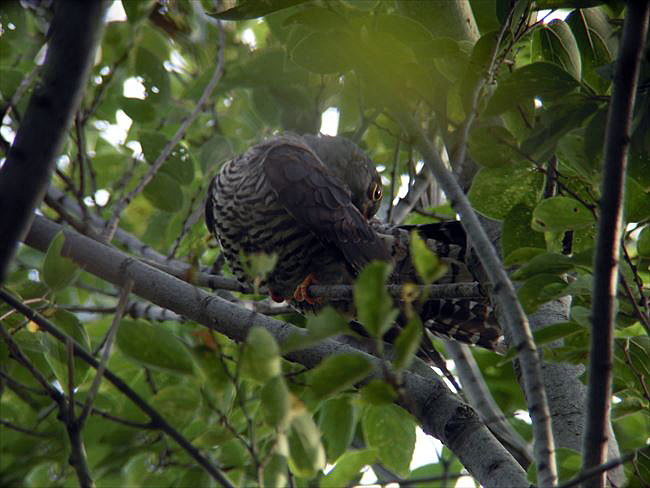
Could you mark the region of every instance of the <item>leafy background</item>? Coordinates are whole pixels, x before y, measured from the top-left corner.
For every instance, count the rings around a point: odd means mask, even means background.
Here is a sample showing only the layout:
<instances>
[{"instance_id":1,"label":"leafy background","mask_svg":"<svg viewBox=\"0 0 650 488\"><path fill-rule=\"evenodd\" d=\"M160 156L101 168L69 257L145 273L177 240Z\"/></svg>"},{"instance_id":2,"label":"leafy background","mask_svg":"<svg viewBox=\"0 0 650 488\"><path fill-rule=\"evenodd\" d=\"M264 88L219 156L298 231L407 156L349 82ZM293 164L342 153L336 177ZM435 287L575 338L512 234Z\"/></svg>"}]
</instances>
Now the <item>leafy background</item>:
<instances>
[{"instance_id":1,"label":"leafy background","mask_svg":"<svg viewBox=\"0 0 650 488\"><path fill-rule=\"evenodd\" d=\"M587 364L593 252L601 178L602 149L613 70L624 12L622 2L567 11L564 20L528 23L531 5L520 1L509 16L506 2L470 1L480 35L474 43L432 24L432 5L382 1L245 1L217 8L209 1L124 1L111 7L125 12L107 23L81 105L57 163L53 185L84 206L78 222L90 215L109 220L116 202L133 189L193 109L217 66L218 50L223 47L223 74L211 98L152 180L121 214L120 227L160 253L191 263L195 270L210 268L220 252L198 215L209 179L226 159L276 131L318 132L324 111L338 112L338 133L355 139L377 162L388 197L381 214L395 216L405 203L399 199L428 177L409 135L391 115L396 103L419 120L446 158L454 160L468 115L477 116L468 137L469 156L478 165L468 195L478 213L502 221L501 251L507 266L512 266L524 309L531 314L543 303L564 295L572 296L570 319L536 334L547 360ZM452 486L463 467L445 447L427 465L409 471L416 436L414 419L391 402L395 391L380 381L358 391L352 386L369 373L368 364L356 356L334 356L311 371L283 360L274 339L257 328L244 346L177 316L168 321L157 308L142 314L132 305L129 317L122 320L108 366L239 484L286 484L287 462L296 486L338 486L359 479L362 467L380 462L393 473L411 479L449 477L420 486ZM625 233L616 327L613 424L621 453L647 445L650 434L650 341L647 328L650 251L650 63L645 56L634 118L625 195ZM90 469L97 486L207 486L214 482L171 441L155 430L130 426L124 422L147 422L142 413L109 383L103 382L83 434ZM66 464L70 448L55 405L29 373L13 360L3 342L0 346L1 400L0 452L0 481L7 486L75 486L75 472ZM45 255L22 245L6 286L91 351L97 350L111 324L118 290L60 257L62 238L54 241ZM42 3L3 2L0 6L0 90L3 114L1 140L5 154L19 125L43 59L49 13ZM3 304L0 320L39 371L66 391L69 376L66 348ZM528 410L510 362L483 350L472 350L483 377L507 419L527 442L532 438L529 424L515 413ZM431 214L453 216L433 182L405 221L413 224L435 221ZM85 362L74 360L76 398L82 403L94 376ZM561 477L567 479L579 470L575 451L560 452ZM642 459L625 467L631 483L650 480ZM65 213L46 200L39 210L50 218L67 220ZM537 6L589 6L602 2L537 2ZM282 309L279 318L303 326L306 320ZM477 93L496 49L493 77ZM225 45L221 46L216 16L224 20ZM263 297L243 295L239 298L252 305ZM375 304L383 300L382 289L368 299ZM324 475L325 461L336 466ZM318 330L318 317L306 324ZM508 26L497 46L501 25ZM335 316L321 322L338 323Z\"/></svg>"}]
</instances>

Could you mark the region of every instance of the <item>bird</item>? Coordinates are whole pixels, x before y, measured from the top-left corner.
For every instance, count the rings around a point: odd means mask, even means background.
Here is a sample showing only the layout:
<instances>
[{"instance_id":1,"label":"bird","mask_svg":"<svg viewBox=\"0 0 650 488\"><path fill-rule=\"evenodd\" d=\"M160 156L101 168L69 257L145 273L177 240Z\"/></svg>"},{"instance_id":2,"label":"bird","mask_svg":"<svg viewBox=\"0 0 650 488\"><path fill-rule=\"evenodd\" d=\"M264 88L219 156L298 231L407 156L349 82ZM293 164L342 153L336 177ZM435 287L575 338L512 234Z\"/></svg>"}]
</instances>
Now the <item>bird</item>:
<instances>
[{"instance_id":1,"label":"bird","mask_svg":"<svg viewBox=\"0 0 650 488\"><path fill-rule=\"evenodd\" d=\"M311 284L353 284L358 273L373 260L389 262L393 268L389 283L417 282L417 274L410 259L409 232L416 230L432 250L448 264L448 272L439 282L473 281L473 275L465 263L466 241L464 232L458 221L417 226L390 226L375 218L383 197L382 182L374 163L355 143L341 136L281 134L261 142L223 164L218 173L209 184L205 207L206 226L217 239L230 269L240 282L251 285L253 281L246 256L258 254L275 255L274 268L256 284L267 287L273 300L288 302L301 312L317 312L327 304L347 314L354 314L354 303L346 299L327 300L309 297L308 289ZM433 334L500 351L502 337L494 311L487 299L424 300L415 304L424 327Z\"/></svg>"},{"instance_id":2,"label":"bird","mask_svg":"<svg viewBox=\"0 0 650 488\"><path fill-rule=\"evenodd\" d=\"M277 260L274 268L259 284L268 286L271 297L276 301L290 300L294 303L306 302L313 305L316 301L307 294L309 284L322 282L337 283L352 282L355 275L372 260L389 260L388 253L378 234L370 227L369 220L377 212L383 196L383 187L375 166L368 156L353 142L340 136L326 136L283 134L254 145L242 154L226 162L210 183L205 209L207 227L218 240L230 269L240 282L251 283L251 278L247 272L246 256L252 254L276 255Z\"/></svg>"}]
</instances>

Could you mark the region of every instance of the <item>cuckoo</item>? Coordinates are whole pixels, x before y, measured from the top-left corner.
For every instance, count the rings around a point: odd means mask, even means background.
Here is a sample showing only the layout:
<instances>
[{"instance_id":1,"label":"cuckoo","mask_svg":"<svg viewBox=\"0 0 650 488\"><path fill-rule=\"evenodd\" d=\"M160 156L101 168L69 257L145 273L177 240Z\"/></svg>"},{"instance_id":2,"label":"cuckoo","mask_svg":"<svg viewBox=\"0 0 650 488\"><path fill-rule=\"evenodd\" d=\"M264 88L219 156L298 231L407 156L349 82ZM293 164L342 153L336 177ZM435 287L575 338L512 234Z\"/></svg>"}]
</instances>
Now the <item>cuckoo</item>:
<instances>
[{"instance_id":1,"label":"cuckoo","mask_svg":"<svg viewBox=\"0 0 650 488\"><path fill-rule=\"evenodd\" d=\"M307 290L311 284L352 284L359 271L372 260L391 261L394 271L390 281L397 283L416 278L409 256L408 231L402 228L391 228L373 218L382 200L382 183L374 163L357 145L342 137L287 134L275 137L253 146L224 164L209 186L205 209L206 225L219 242L231 270L241 283L251 284L252 278L247 270L246 257L260 252L277 258L273 268L259 284L267 286L271 297L277 301L286 300L300 310L318 310L323 304L320 299L312 299ZM432 300L418 305L424 324L432 333L499 350L500 329L488 301L461 300ZM422 227L422 236L430 247L451 265L442 282L472 279L463 260L465 251L464 233L457 222ZM350 310L351 302L328 303L336 308Z\"/></svg>"}]
</instances>

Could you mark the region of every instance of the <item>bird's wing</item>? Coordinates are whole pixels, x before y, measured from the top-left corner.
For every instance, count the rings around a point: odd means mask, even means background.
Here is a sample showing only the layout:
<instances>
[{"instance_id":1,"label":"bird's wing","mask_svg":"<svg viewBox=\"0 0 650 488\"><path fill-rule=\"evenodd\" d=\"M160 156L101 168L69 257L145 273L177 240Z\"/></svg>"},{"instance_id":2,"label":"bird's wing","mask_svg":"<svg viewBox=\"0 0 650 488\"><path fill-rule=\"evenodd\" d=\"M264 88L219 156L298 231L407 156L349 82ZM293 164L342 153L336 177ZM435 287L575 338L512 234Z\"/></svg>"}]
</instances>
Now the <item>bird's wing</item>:
<instances>
[{"instance_id":1,"label":"bird's wing","mask_svg":"<svg viewBox=\"0 0 650 488\"><path fill-rule=\"evenodd\" d=\"M346 259L358 271L371 260L388 260L389 253L365 218L352 203L349 190L341 180L324 167L311 150L297 143L283 142L271 146L266 152L263 164L266 177L278 200L295 219L310 230L324 242L333 244L341 250Z\"/></svg>"}]
</instances>

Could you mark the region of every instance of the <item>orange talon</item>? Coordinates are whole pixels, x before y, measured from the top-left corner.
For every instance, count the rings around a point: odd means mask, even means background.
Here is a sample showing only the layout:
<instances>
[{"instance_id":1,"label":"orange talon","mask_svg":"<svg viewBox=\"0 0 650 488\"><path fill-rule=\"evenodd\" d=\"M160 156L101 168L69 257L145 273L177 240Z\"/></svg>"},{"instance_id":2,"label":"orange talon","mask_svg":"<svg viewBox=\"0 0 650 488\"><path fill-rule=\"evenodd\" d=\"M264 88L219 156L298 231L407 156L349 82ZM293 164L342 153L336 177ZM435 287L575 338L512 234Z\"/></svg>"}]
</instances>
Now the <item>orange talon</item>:
<instances>
[{"instance_id":1,"label":"orange talon","mask_svg":"<svg viewBox=\"0 0 650 488\"><path fill-rule=\"evenodd\" d=\"M294 300L299 302L306 301L309 305L319 304L323 302L323 297L312 298L308 292L308 287L312 284L319 284L315 277L313 273L310 273L296 288L293 296Z\"/></svg>"}]
</instances>

